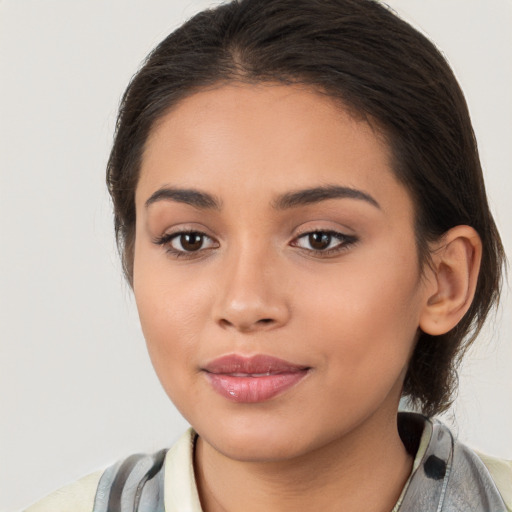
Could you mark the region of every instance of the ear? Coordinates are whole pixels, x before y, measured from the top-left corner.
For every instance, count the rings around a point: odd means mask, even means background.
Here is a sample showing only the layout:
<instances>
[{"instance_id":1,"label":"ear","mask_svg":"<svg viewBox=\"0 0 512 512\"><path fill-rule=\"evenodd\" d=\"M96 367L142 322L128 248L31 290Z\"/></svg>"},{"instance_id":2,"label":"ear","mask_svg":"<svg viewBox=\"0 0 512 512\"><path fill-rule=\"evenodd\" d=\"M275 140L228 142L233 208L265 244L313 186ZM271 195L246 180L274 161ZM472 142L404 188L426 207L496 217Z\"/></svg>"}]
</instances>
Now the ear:
<instances>
[{"instance_id":1,"label":"ear","mask_svg":"<svg viewBox=\"0 0 512 512\"><path fill-rule=\"evenodd\" d=\"M475 292L480 266L482 251L482 243L478 234L471 226L461 225L448 230L432 250L432 266L428 282L426 302L420 317L420 322L419 326L423 332L433 335L443 335L457 325L471 305Z\"/></svg>"}]
</instances>

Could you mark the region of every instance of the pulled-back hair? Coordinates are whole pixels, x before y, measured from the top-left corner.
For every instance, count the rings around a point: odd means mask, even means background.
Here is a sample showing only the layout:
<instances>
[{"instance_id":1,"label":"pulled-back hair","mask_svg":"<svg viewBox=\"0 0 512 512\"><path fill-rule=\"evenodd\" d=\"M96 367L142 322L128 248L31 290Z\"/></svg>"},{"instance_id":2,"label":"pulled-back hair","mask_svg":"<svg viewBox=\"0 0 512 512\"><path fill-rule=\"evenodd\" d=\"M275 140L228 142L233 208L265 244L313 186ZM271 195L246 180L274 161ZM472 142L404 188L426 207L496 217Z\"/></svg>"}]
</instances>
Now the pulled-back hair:
<instances>
[{"instance_id":1,"label":"pulled-back hair","mask_svg":"<svg viewBox=\"0 0 512 512\"><path fill-rule=\"evenodd\" d=\"M421 265L428 264L430 243L456 225L470 225L477 231L483 243L483 257L474 300L465 316L454 329L444 335L434 336L421 332L405 378L403 394L428 416L443 411L450 405L457 382L456 370L462 356L481 328L489 311L499 298L504 252L496 227L488 206L477 146L464 96L448 64L434 45L419 32L374 0L235 0L197 14L171 34L155 48L131 82L122 99L114 142L107 168L107 182L114 206L116 235L127 279L132 283L135 231L135 194L144 147L151 129L162 116L182 99L210 86L231 81L304 84L341 101L354 115L361 116L384 134L392 152L394 173L411 194L415 207L415 233Z\"/></svg>"}]
</instances>

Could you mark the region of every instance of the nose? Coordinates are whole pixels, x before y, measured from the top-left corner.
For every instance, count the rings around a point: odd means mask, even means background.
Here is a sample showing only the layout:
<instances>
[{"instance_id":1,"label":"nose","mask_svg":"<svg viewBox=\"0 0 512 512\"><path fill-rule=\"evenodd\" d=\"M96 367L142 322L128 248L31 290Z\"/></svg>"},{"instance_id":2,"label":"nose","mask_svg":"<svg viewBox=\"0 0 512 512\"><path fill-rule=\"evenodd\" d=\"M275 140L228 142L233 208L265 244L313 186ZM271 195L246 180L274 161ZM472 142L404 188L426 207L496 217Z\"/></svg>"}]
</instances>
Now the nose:
<instances>
[{"instance_id":1,"label":"nose","mask_svg":"<svg viewBox=\"0 0 512 512\"><path fill-rule=\"evenodd\" d=\"M226 263L224 270L219 276L221 280L214 313L216 322L224 329L231 329L246 333L270 330L283 326L288 322L290 315L290 309L287 298L287 289L285 276L270 254L268 249L257 254L249 251L233 255Z\"/></svg>"}]
</instances>

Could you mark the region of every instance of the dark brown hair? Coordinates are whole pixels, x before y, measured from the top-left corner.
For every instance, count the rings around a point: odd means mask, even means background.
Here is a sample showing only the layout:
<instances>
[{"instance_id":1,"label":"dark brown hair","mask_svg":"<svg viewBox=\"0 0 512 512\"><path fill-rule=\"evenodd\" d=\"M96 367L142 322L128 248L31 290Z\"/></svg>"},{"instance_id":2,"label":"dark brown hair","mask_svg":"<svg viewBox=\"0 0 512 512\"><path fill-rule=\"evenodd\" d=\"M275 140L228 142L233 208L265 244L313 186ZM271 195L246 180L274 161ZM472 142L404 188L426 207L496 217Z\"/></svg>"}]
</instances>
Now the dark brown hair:
<instances>
[{"instance_id":1,"label":"dark brown hair","mask_svg":"<svg viewBox=\"0 0 512 512\"><path fill-rule=\"evenodd\" d=\"M135 192L144 145L153 126L177 102L199 90L225 81L270 82L304 84L336 99L377 127L386 137L394 158L394 170L398 178L410 191L416 207L416 236L421 263L428 263L428 244L456 225L471 225L479 233L483 244L483 257L475 298L467 314L453 330L442 336L420 334L405 380L403 394L426 414L438 413L450 405L456 385L456 368L467 347L479 331L490 309L499 297L504 254L500 238L488 206L477 147L465 99L451 70L440 52L419 32L374 0L235 0L198 14L171 34L155 48L131 82L122 98L115 138L107 168L107 183L114 205L116 234L126 276L132 282L135 229Z\"/></svg>"}]
</instances>

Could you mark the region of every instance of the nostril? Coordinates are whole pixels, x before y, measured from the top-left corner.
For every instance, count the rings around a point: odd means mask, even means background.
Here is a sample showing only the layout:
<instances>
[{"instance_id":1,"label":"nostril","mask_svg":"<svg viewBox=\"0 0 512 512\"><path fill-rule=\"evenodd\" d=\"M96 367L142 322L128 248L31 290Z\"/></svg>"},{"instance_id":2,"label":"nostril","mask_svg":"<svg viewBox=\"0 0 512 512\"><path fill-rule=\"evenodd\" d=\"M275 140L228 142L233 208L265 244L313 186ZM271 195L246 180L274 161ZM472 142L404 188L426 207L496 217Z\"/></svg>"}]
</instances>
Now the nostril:
<instances>
[{"instance_id":1,"label":"nostril","mask_svg":"<svg viewBox=\"0 0 512 512\"><path fill-rule=\"evenodd\" d=\"M267 326L272 325L276 322L274 318L264 318L257 320L254 322L235 321L226 319L227 318L220 318L219 321L219 325L224 328L234 328L241 331L247 332L255 330L258 330L258 328L263 328Z\"/></svg>"}]
</instances>

